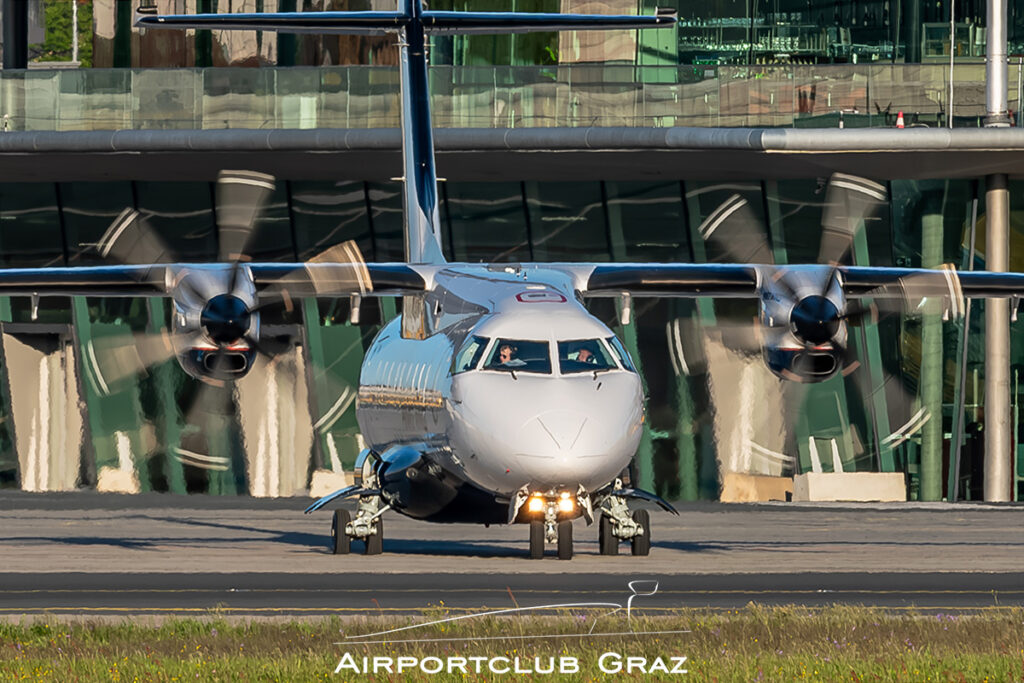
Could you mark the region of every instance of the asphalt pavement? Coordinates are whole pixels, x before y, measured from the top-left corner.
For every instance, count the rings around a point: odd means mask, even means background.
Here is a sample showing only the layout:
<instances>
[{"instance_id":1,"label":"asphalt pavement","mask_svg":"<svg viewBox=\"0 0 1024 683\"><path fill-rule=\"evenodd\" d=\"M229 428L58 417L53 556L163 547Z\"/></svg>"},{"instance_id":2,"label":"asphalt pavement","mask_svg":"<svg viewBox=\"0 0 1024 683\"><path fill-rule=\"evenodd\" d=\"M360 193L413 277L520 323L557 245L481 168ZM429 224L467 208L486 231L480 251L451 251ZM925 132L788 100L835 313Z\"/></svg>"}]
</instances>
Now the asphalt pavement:
<instances>
[{"instance_id":1,"label":"asphalt pavement","mask_svg":"<svg viewBox=\"0 0 1024 683\"><path fill-rule=\"evenodd\" d=\"M37 494L0 492L0 615L51 614L235 614L244 615L363 614L416 611L441 605L454 611L595 601L625 602L633 592L628 584L639 579L658 583L655 594L635 597L633 607L658 613L692 606L728 610L751 603L819 606L840 603L935 611L977 610L1024 603L1024 506L972 504L683 504L679 516L652 512L653 546L650 557L633 557L625 544L617 558L598 555L596 526L575 523L576 556L570 561L527 559L527 527L436 525L385 514L384 554L340 556L329 553L330 512L303 515L307 499L261 499L149 494L128 496L93 493Z\"/></svg>"}]
</instances>

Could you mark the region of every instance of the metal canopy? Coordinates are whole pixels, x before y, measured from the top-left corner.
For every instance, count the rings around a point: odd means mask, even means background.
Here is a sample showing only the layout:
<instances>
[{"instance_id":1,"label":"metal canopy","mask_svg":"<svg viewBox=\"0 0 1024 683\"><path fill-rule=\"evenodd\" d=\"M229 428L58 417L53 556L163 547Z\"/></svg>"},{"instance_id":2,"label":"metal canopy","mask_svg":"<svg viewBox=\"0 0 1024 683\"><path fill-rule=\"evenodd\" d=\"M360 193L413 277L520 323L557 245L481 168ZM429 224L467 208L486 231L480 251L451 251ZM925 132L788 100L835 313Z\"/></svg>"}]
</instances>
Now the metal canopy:
<instances>
[{"instance_id":1,"label":"metal canopy","mask_svg":"<svg viewBox=\"0 0 1024 683\"><path fill-rule=\"evenodd\" d=\"M539 180L772 179L817 177L840 171L881 179L974 178L995 172L1024 177L1024 129L871 129L537 128L529 129L436 129L439 175L452 180ZM291 179L387 180L401 174L400 132L396 129L321 129L313 130L243 130L20 132L0 134L0 182L119 180L213 180L222 168L248 168Z\"/></svg>"}]
</instances>

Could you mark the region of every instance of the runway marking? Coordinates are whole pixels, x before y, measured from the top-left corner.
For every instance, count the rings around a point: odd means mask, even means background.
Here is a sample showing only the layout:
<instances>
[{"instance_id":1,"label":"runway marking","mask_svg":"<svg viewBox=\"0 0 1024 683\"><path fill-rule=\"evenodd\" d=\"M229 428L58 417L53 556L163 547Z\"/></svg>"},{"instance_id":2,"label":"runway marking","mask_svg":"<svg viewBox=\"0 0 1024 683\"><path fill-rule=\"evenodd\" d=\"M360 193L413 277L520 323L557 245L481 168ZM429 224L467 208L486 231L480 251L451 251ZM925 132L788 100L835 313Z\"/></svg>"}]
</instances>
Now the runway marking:
<instances>
[{"instance_id":1,"label":"runway marking","mask_svg":"<svg viewBox=\"0 0 1024 683\"><path fill-rule=\"evenodd\" d=\"M452 589L404 589L400 588L364 589L341 588L316 589L298 588L228 588L216 589L212 588L152 589L0 589L0 595L87 593L105 594L110 593L150 593L157 594L212 593L361 593L383 594L394 593L424 593L431 594L446 593L494 593L507 594L508 588ZM892 590L835 588L837 589L779 589L665 590L658 594L685 595L794 595L815 594L924 595L986 595L997 594L1001 596L1024 595L1024 590L979 589L971 590L922 589ZM521 589L512 591L517 595L588 594L618 594L622 591L602 590Z\"/></svg>"}]
</instances>

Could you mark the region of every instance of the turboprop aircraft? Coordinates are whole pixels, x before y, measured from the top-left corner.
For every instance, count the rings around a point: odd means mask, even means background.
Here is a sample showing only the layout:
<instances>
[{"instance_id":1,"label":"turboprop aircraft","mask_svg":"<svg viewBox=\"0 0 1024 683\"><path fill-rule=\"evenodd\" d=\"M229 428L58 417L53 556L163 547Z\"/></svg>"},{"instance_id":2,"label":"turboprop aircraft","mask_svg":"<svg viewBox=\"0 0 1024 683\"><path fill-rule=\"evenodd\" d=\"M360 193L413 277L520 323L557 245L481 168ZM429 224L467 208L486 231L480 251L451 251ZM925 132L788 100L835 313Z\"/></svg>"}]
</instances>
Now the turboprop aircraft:
<instances>
[{"instance_id":1,"label":"turboprop aircraft","mask_svg":"<svg viewBox=\"0 0 1024 683\"><path fill-rule=\"evenodd\" d=\"M364 297L401 296L401 315L382 328L366 354L358 388L357 418L368 447L356 459L355 484L317 500L308 512L347 498L359 499L354 519L345 509L334 511L333 551L346 554L358 538L369 555L382 552L383 513L389 509L426 522L528 523L531 558L542 558L546 545L556 545L559 559L572 558L573 519L599 520L600 553L613 556L628 541L635 556L650 553L651 523L647 509L630 510L631 503L642 499L673 511L666 501L630 486L623 474L636 450L645 418L642 383L621 341L583 305L590 297L618 297L622 323L629 320L632 297L745 297L758 301L757 345L771 371L788 380L818 383L850 368L846 327L894 301L899 306L927 296L956 313L964 296L1016 298L1024 294L1024 274L843 266L854 233L885 198L884 186L838 173L830 180L819 264L772 265L760 240L742 235L750 221L742 198L732 197L700 227L707 242L721 241L730 263L692 264L555 263L475 264L446 262L441 250L427 74L428 34L655 28L672 25L675 16L597 16L429 11L417 0L401 0L397 12L319 12L263 14L162 15L140 10L135 22L149 29L225 29L396 35L400 52L406 255L404 263L365 263L350 243L339 245L306 264L246 261L244 241L274 180L255 172L223 172L217 184L218 264L175 263L135 211L126 211L101 240L98 250L121 265L0 270L0 295L47 296L165 296L175 304L170 339L135 340L123 369L174 356L189 374L212 383L244 377L261 355L272 354L259 326L262 307L296 297L351 297L354 318Z\"/></svg>"}]
</instances>

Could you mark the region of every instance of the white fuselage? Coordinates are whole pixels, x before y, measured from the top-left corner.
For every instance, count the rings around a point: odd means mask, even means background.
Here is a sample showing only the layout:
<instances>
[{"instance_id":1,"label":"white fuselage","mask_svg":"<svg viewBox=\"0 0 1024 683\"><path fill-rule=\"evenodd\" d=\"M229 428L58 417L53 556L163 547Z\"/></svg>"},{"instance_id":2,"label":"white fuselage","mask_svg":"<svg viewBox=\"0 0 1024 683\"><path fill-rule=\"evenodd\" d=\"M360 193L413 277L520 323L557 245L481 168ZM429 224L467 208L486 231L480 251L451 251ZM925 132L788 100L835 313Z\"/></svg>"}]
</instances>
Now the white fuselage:
<instances>
[{"instance_id":1,"label":"white fuselage","mask_svg":"<svg viewBox=\"0 0 1024 683\"><path fill-rule=\"evenodd\" d=\"M429 450L437 462L479 488L507 497L525 487L535 492L553 489L594 491L609 483L628 465L639 443L644 418L642 384L620 342L609 328L588 313L576 297L570 279L560 272L532 269L524 273L479 267L439 270L426 300L430 334L424 339L402 339L400 318L383 327L367 353L361 372L357 419L368 446L378 454L407 443ZM499 347L508 344L521 356L503 364Z\"/></svg>"}]
</instances>

